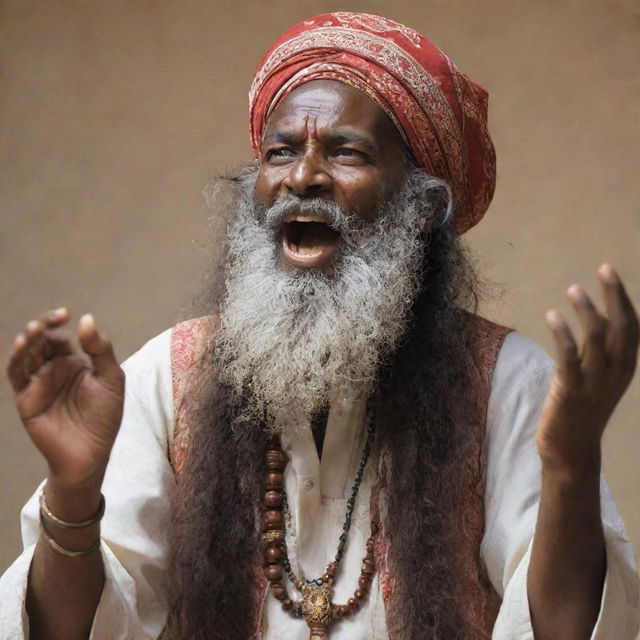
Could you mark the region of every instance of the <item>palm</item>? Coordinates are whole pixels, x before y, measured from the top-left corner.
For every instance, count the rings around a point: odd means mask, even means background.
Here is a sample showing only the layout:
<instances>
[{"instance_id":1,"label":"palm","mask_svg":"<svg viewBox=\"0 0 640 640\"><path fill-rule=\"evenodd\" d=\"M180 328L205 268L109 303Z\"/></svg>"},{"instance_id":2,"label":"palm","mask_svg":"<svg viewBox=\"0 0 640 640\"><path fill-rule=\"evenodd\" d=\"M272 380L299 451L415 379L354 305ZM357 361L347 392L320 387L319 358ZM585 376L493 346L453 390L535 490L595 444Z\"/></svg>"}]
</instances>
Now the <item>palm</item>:
<instances>
[{"instance_id":1,"label":"palm","mask_svg":"<svg viewBox=\"0 0 640 640\"><path fill-rule=\"evenodd\" d=\"M52 332L28 329L22 342L18 339L9 366L9 375L16 391L16 406L29 435L47 460L52 474L62 483L70 485L80 484L103 472L121 420L123 407L124 377L115 361L109 344L105 341L105 352L97 354L92 352L91 339L99 349L101 337L97 333L81 336L81 344L92 360L91 364L73 350L68 340ZM20 365L29 372L21 376Z\"/></svg>"},{"instance_id":2,"label":"palm","mask_svg":"<svg viewBox=\"0 0 640 640\"><path fill-rule=\"evenodd\" d=\"M598 452L602 434L616 405L624 393L634 373L638 349L639 335L638 319L622 283L611 267L603 266L599 272L605 300L606 317L601 314L582 288L573 285L568 293L583 327L585 336L580 349L566 322L556 311L549 312L547 319L555 340L558 353L558 366L542 411L537 436L538 447L543 460L560 460L563 464L575 467L594 457L593 452Z\"/></svg>"},{"instance_id":3,"label":"palm","mask_svg":"<svg viewBox=\"0 0 640 640\"><path fill-rule=\"evenodd\" d=\"M36 445L46 458L55 475L90 476L95 470L95 465L108 457L122 414L123 397L121 393L106 386L103 380L95 376L84 360L78 356L66 356L52 361L48 367L43 368L33 376L29 384L16 398L17 407L27 430Z\"/></svg>"}]
</instances>

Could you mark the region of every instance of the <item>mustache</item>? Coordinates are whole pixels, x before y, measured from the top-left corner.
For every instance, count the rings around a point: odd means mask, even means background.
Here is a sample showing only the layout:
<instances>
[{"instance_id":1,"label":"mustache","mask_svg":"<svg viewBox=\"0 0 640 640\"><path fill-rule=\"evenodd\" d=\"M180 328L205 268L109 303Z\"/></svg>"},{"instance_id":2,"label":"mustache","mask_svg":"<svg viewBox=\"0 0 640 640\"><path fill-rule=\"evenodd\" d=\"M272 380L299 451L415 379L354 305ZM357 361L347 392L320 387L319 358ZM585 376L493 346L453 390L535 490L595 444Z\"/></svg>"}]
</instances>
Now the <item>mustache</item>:
<instances>
[{"instance_id":1,"label":"mustache","mask_svg":"<svg viewBox=\"0 0 640 640\"><path fill-rule=\"evenodd\" d=\"M358 231L366 225L358 216L337 203L323 198L302 198L292 194L288 194L279 198L270 205L261 205L256 208L257 219L273 232L279 232L287 217L296 214L308 214L319 218L332 229L344 235Z\"/></svg>"}]
</instances>

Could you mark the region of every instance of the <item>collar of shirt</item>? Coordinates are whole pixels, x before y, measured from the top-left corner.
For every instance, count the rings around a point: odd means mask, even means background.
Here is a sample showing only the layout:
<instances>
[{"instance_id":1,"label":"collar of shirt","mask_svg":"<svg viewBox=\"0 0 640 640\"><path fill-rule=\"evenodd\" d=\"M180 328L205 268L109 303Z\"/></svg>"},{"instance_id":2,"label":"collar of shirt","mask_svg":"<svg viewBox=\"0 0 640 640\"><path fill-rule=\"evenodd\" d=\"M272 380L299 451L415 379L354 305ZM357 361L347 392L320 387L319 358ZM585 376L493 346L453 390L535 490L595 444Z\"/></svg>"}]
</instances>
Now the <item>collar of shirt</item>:
<instances>
[{"instance_id":1,"label":"collar of shirt","mask_svg":"<svg viewBox=\"0 0 640 640\"><path fill-rule=\"evenodd\" d=\"M332 560L335 554L346 507L346 500L350 494L362 453L366 412L366 396L360 393L353 395L337 392L330 398L330 406L321 461L318 456L310 424L305 425L293 433L282 435L282 447L290 458L285 473L285 482L291 517L289 537L293 537L288 546L294 572L297 565L308 578L317 577L323 573L327 563ZM368 490L358 496L355 516L362 510L368 514ZM367 472L374 463L370 458Z\"/></svg>"}]
</instances>

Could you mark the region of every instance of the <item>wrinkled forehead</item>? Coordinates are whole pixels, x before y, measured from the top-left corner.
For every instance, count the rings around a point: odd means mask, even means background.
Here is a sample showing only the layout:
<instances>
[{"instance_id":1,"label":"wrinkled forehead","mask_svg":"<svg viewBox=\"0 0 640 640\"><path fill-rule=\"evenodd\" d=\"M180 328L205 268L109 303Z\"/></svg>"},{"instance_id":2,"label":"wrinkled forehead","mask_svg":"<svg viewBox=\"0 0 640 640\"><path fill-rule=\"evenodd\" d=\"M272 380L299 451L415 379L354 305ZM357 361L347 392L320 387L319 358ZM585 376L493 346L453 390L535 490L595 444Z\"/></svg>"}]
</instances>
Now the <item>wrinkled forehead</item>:
<instances>
[{"instance_id":1,"label":"wrinkled forehead","mask_svg":"<svg viewBox=\"0 0 640 640\"><path fill-rule=\"evenodd\" d=\"M384 111L364 93L344 83L333 80L313 80L298 87L285 96L271 111L268 117L262 141L263 145L272 142L274 138L300 136L322 137L328 135L332 137L342 134L347 138L354 139L363 144L378 147L390 145L400 145L403 152L409 153L397 129Z\"/></svg>"}]
</instances>

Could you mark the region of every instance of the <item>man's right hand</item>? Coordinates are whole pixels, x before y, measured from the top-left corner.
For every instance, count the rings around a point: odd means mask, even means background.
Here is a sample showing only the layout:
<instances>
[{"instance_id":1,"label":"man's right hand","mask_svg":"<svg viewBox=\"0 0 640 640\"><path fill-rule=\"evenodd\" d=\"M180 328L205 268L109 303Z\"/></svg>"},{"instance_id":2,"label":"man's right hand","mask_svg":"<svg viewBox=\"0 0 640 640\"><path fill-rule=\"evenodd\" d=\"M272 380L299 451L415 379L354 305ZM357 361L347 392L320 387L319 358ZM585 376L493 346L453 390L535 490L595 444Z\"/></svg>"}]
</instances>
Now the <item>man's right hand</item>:
<instances>
[{"instance_id":1,"label":"man's right hand","mask_svg":"<svg viewBox=\"0 0 640 640\"><path fill-rule=\"evenodd\" d=\"M67 522L80 523L93 518L98 512L102 482L111 450L122 418L124 395L124 373L117 363L111 345L98 331L91 315L84 315L79 322L77 335L82 350L87 358L72 347L71 341L59 329L70 320L66 308L47 312L40 320L30 321L14 341L8 364L8 375L16 395L16 405L27 432L48 463L49 471L46 487L47 506L56 517ZM29 574L26 602L31 638L77 640L88 638L104 582L104 570L101 554L95 544L100 536L100 523L96 522L85 527L75 528L56 526L47 527L48 537L65 550L87 551L86 555L70 558L46 542L47 536L41 535L35 550Z\"/></svg>"},{"instance_id":2,"label":"man's right hand","mask_svg":"<svg viewBox=\"0 0 640 640\"><path fill-rule=\"evenodd\" d=\"M93 316L85 315L80 319L77 333L80 346L89 359L74 351L70 340L58 330L69 321L69 313L65 308L47 312L40 320L32 320L15 338L8 362L7 372L16 395L16 405L24 425L34 443L47 460L49 467L48 484L64 492L86 491L90 487L99 491L109 457L122 417L124 394L124 373L117 363L111 344L98 332Z\"/></svg>"}]
</instances>

